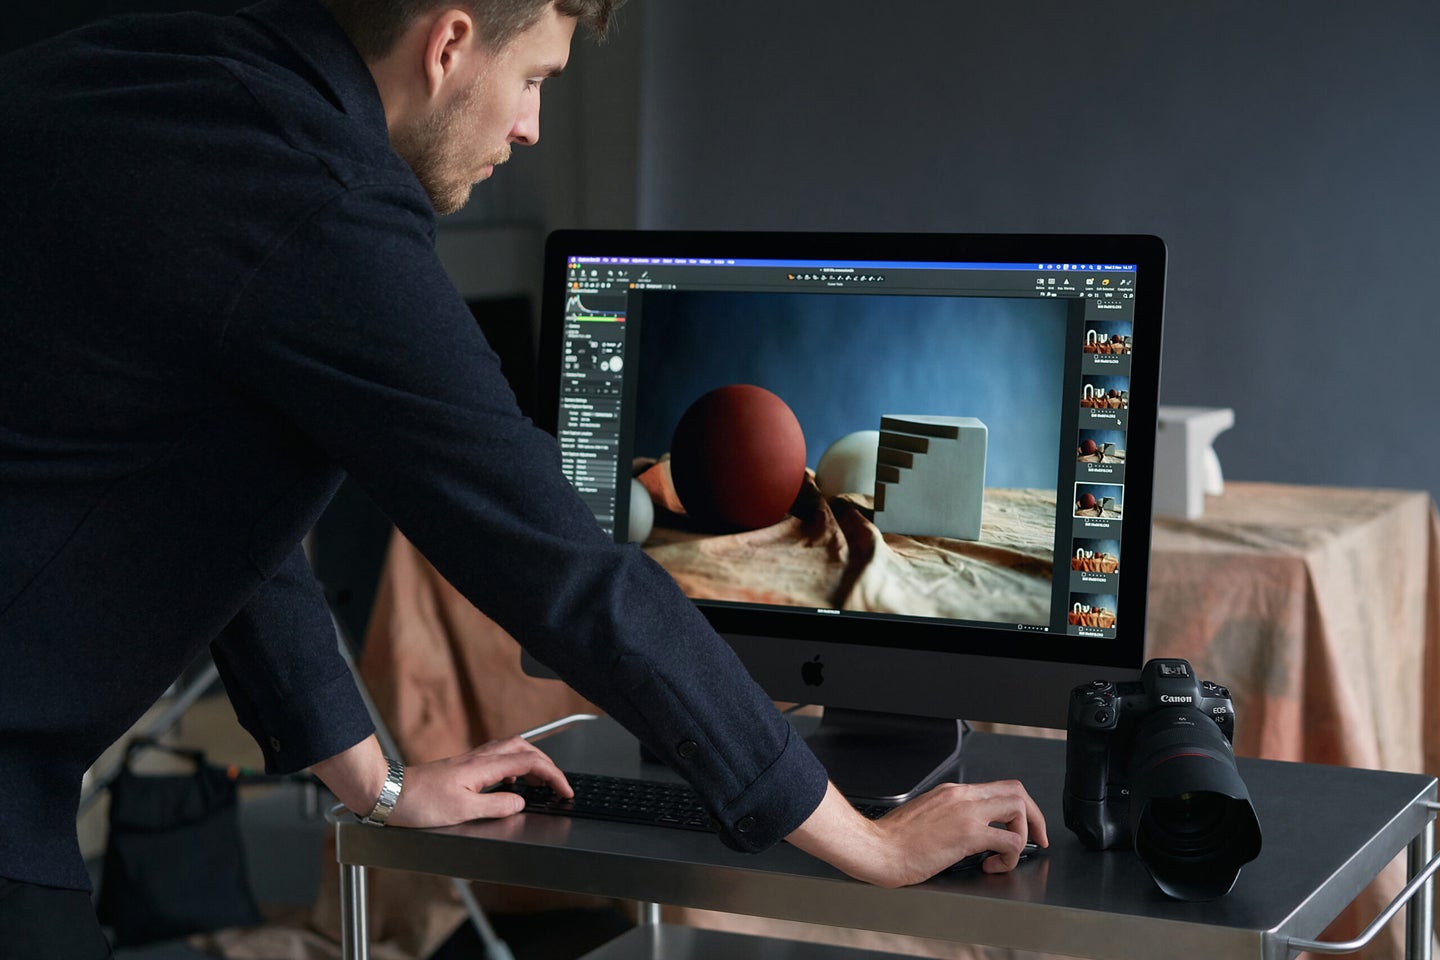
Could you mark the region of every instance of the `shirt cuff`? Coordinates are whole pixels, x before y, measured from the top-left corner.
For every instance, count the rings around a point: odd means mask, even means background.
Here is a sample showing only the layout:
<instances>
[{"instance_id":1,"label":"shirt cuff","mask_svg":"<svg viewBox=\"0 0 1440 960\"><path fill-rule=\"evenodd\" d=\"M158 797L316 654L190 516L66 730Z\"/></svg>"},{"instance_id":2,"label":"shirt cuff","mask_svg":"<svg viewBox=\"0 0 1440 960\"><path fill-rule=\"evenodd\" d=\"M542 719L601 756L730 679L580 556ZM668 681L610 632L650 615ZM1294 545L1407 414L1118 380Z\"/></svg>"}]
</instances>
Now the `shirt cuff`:
<instances>
[{"instance_id":1,"label":"shirt cuff","mask_svg":"<svg viewBox=\"0 0 1440 960\"><path fill-rule=\"evenodd\" d=\"M728 847L745 852L760 852L784 839L813 814L824 797L828 780L826 772L800 736L792 728L784 748L776 760L739 795L716 814L722 825L720 838Z\"/></svg>"},{"instance_id":2,"label":"shirt cuff","mask_svg":"<svg viewBox=\"0 0 1440 960\"><path fill-rule=\"evenodd\" d=\"M284 701L272 705L261 727L249 730L264 754L266 773L285 774L297 772L349 749L373 733L375 728L353 677L345 673L320 686L294 693Z\"/></svg>"}]
</instances>

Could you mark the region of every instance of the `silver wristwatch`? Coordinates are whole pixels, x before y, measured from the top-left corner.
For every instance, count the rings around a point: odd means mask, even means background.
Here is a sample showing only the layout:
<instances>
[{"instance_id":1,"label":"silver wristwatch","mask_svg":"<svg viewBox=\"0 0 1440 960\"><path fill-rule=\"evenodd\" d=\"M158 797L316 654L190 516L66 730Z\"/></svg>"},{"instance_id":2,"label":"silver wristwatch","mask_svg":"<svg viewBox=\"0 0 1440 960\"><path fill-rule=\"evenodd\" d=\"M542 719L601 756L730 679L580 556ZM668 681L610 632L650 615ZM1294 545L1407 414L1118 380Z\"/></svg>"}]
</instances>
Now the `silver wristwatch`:
<instances>
[{"instance_id":1,"label":"silver wristwatch","mask_svg":"<svg viewBox=\"0 0 1440 960\"><path fill-rule=\"evenodd\" d=\"M404 764L397 759L387 758L388 772L375 806L367 815L358 818L361 822L377 826L383 826L393 811L401 792L404 775Z\"/></svg>"}]
</instances>

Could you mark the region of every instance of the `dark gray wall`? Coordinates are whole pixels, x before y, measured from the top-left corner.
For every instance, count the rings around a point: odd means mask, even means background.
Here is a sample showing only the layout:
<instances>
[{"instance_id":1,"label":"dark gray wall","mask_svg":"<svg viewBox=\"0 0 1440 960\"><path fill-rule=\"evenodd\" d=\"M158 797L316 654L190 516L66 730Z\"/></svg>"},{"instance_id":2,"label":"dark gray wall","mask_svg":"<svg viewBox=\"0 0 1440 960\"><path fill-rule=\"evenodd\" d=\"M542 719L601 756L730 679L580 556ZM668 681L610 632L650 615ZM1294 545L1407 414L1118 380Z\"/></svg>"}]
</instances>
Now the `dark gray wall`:
<instances>
[{"instance_id":1,"label":"dark gray wall","mask_svg":"<svg viewBox=\"0 0 1440 960\"><path fill-rule=\"evenodd\" d=\"M1421 488L1440 496L1440 450L1431 421L1440 410L1432 278L1439 275L1440 7L1429 0L1358 3L1239 2L956 2L664 3L644 2L644 55L639 134L639 225L666 228L1148 232L1165 237L1171 253L1162 402L1235 407L1237 425L1216 444L1228 478Z\"/></svg>"}]
</instances>

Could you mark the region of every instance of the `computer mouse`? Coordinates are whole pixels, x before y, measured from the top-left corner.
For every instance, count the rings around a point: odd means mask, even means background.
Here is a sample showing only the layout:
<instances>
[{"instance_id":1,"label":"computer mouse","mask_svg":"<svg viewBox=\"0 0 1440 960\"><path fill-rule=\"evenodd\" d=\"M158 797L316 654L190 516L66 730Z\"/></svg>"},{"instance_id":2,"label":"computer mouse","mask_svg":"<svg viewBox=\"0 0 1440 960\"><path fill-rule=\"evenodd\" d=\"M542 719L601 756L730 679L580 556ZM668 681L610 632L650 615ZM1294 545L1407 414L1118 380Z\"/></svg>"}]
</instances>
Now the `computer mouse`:
<instances>
[{"instance_id":1,"label":"computer mouse","mask_svg":"<svg viewBox=\"0 0 1440 960\"><path fill-rule=\"evenodd\" d=\"M984 861L989 857L995 855L996 851L986 850L965 857L946 869L941 873L949 873L980 868ZM1035 843L1027 843L1018 860L1023 862L1039 849Z\"/></svg>"}]
</instances>

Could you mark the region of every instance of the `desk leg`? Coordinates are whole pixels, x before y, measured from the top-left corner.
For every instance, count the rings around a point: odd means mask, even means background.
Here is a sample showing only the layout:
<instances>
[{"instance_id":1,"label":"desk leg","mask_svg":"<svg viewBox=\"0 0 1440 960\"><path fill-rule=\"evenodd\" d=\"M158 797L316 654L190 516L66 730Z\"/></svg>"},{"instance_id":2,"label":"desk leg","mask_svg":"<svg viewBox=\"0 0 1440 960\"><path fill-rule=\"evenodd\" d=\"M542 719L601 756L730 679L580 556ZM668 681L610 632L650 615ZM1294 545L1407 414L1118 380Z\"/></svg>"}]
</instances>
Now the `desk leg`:
<instances>
[{"instance_id":1,"label":"desk leg","mask_svg":"<svg viewBox=\"0 0 1440 960\"><path fill-rule=\"evenodd\" d=\"M1406 927L1407 935L1406 960L1431 960L1434 931L1434 878L1432 877L1416 894L1406 910ZM1409 845L1407 859L1408 876L1413 877L1419 873L1434 854L1435 822L1433 818Z\"/></svg>"},{"instance_id":2,"label":"desk leg","mask_svg":"<svg viewBox=\"0 0 1440 960\"><path fill-rule=\"evenodd\" d=\"M340 863L341 902L341 955L344 960L369 960L367 882L366 867L359 865Z\"/></svg>"}]
</instances>

